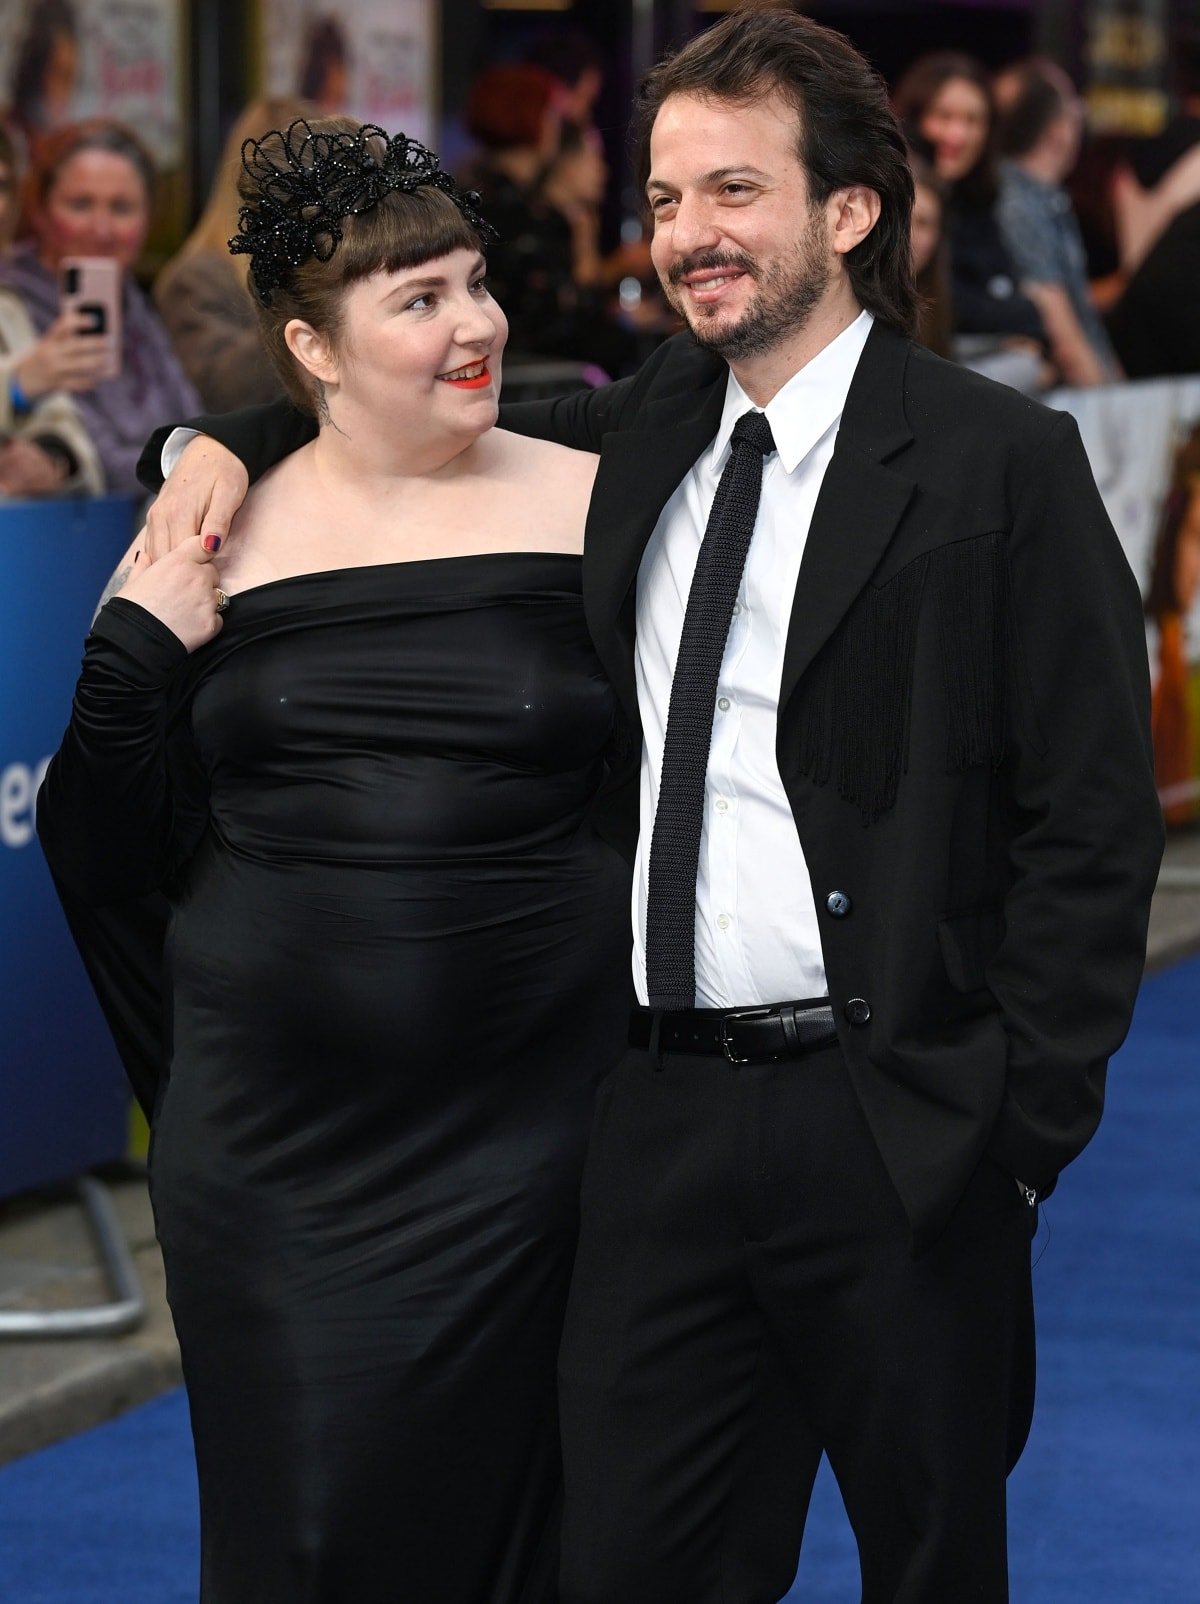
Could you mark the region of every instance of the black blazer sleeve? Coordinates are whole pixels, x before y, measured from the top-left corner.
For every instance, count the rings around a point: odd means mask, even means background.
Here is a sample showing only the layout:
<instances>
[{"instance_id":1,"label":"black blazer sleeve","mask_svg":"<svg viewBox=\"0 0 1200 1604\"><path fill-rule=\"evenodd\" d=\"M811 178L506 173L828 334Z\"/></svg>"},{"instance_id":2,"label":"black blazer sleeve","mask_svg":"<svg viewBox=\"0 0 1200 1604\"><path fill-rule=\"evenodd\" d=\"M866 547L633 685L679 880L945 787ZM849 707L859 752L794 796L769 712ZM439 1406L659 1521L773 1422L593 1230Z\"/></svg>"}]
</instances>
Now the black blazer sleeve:
<instances>
[{"instance_id":1,"label":"black blazer sleeve","mask_svg":"<svg viewBox=\"0 0 1200 1604\"><path fill-rule=\"evenodd\" d=\"M576 392L554 400L511 404L501 407L500 426L522 434L547 439L578 449L600 452L605 435L640 423L646 402L677 401L684 415L695 408L697 394L718 377L723 379L728 370L722 362L696 346L689 335L677 335L661 344L634 375L600 388Z\"/></svg>"},{"instance_id":2,"label":"black blazer sleeve","mask_svg":"<svg viewBox=\"0 0 1200 1604\"><path fill-rule=\"evenodd\" d=\"M1002 1010L1009 1047L1006 1092L990 1145L991 1154L1021 1180L1040 1189L1087 1143L1100 1117L1107 1060L1124 1038L1141 976L1149 909L1163 844L1162 817L1154 786L1149 729L1149 675L1138 589L1100 499L1074 420L1064 413L1053 423L1018 492L1010 538L1012 739L1002 778L1013 813L1003 939L987 967L987 981Z\"/></svg>"},{"instance_id":3,"label":"black blazer sleeve","mask_svg":"<svg viewBox=\"0 0 1200 1604\"><path fill-rule=\"evenodd\" d=\"M149 491L156 492L162 488L161 453L175 427L188 427L210 436L233 452L247 467L251 482L257 481L273 464L316 437L316 420L284 399L234 412L202 416L186 420L185 424L169 423L154 432L144 448L137 464L138 481Z\"/></svg>"},{"instance_id":4,"label":"black blazer sleeve","mask_svg":"<svg viewBox=\"0 0 1200 1604\"><path fill-rule=\"evenodd\" d=\"M528 436L550 440L576 449L599 452L604 435L620 427L622 418L630 411L640 379L636 376L596 389L576 392L552 400L508 404L501 407L499 422L501 427Z\"/></svg>"}]
</instances>

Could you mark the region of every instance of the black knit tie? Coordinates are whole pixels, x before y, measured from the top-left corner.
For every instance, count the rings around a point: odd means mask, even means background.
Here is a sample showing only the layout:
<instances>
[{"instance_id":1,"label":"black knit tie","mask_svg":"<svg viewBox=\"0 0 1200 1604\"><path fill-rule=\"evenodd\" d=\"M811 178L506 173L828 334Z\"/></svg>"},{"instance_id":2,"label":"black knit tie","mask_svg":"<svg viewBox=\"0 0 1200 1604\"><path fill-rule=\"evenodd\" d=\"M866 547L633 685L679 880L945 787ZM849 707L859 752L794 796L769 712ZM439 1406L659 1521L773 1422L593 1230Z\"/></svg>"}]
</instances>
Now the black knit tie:
<instances>
[{"instance_id":1,"label":"black knit tie","mask_svg":"<svg viewBox=\"0 0 1200 1604\"><path fill-rule=\"evenodd\" d=\"M738 420L732 434L731 452L716 492L689 593L671 688L658 799L650 848L646 926L647 982L650 1006L667 1010L695 1006L695 892L703 819L705 785L718 680L736 598L755 525L760 498L763 458L776 449L765 415L750 411Z\"/></svg>"}]
</instances>

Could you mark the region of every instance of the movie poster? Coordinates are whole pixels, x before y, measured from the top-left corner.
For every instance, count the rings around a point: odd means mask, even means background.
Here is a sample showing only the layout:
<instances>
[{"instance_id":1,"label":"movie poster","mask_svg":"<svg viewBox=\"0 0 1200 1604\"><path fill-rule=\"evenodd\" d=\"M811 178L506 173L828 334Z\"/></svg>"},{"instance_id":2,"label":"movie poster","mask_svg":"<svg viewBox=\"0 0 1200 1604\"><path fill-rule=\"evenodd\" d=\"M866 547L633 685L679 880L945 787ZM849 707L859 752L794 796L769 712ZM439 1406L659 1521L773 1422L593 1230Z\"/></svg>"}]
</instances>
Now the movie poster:
<instances>
[{"instance_id":1,"label":"movie poster","mask_svg":"<svg viewBox=\"0 0 1200 1604\"><path fill-rule=\"evenodd\" d=\"M178 0L5 0L0 10L0 100L6 119L22 135L31 151L44 134L60 124L92 116L112 117L133 127L142 137L160 170L170 171L182 165L182 8Z\"/></svg>"},{"instance_id":2,"label":"movie poster","mask_svg":"<svg viewBox=\"0 0 1200 1604\"><path fill-rule=\"evenodd\" d=\"M325 113L344 113L378 124L393 133L400 130L426 143L435 142L434 53L436 7L431 0L356 0L352 6L335 7L317 0L260 0L262 92L274 95L299 94Z\"/></svg>"}]
</instances>

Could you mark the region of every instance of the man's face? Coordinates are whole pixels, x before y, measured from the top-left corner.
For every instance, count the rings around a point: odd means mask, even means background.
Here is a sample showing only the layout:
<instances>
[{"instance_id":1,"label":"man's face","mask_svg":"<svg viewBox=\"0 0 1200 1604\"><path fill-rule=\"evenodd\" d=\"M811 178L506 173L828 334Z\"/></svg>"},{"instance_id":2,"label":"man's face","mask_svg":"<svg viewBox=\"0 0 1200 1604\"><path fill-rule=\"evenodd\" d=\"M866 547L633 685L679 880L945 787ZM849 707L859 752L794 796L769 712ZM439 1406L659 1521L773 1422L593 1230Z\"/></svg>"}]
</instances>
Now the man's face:
<instances>
[{"instance_id":1,"label":"man's face","mask_svg":"<svg viewBox=\"0 0 1200 1604\"><path fill-rule=\"evenodd\" d=\"M647 193L654 224L651 255L667 296L700 343L734 363L777 348L803 328L823 296L838 265L831 243L832 221L826 205L810 206L806 175L797 155L797 115L778 94L744 106L679 93L666 99L653 125Z\"/></svg>"}]
</instances>

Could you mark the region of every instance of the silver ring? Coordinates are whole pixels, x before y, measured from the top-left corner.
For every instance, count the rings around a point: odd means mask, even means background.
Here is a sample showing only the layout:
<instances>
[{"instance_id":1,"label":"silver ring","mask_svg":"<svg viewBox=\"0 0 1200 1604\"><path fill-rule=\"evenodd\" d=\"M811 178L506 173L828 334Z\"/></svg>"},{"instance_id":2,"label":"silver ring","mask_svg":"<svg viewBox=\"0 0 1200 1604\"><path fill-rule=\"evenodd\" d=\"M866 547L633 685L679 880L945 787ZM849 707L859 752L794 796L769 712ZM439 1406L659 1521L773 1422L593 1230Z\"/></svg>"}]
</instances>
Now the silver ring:
<instances>
[{"instance_id":1,"label":"silver ring","mask_svg":"<svg viewBox=\"0 0 1200 1604\"><path fill-rule=\"evenodd\" d=\"M221 589L217 587L216 592L216 610L219 614L223 614L229 607L231 598Z\"/></svg>"}]
</instances>

